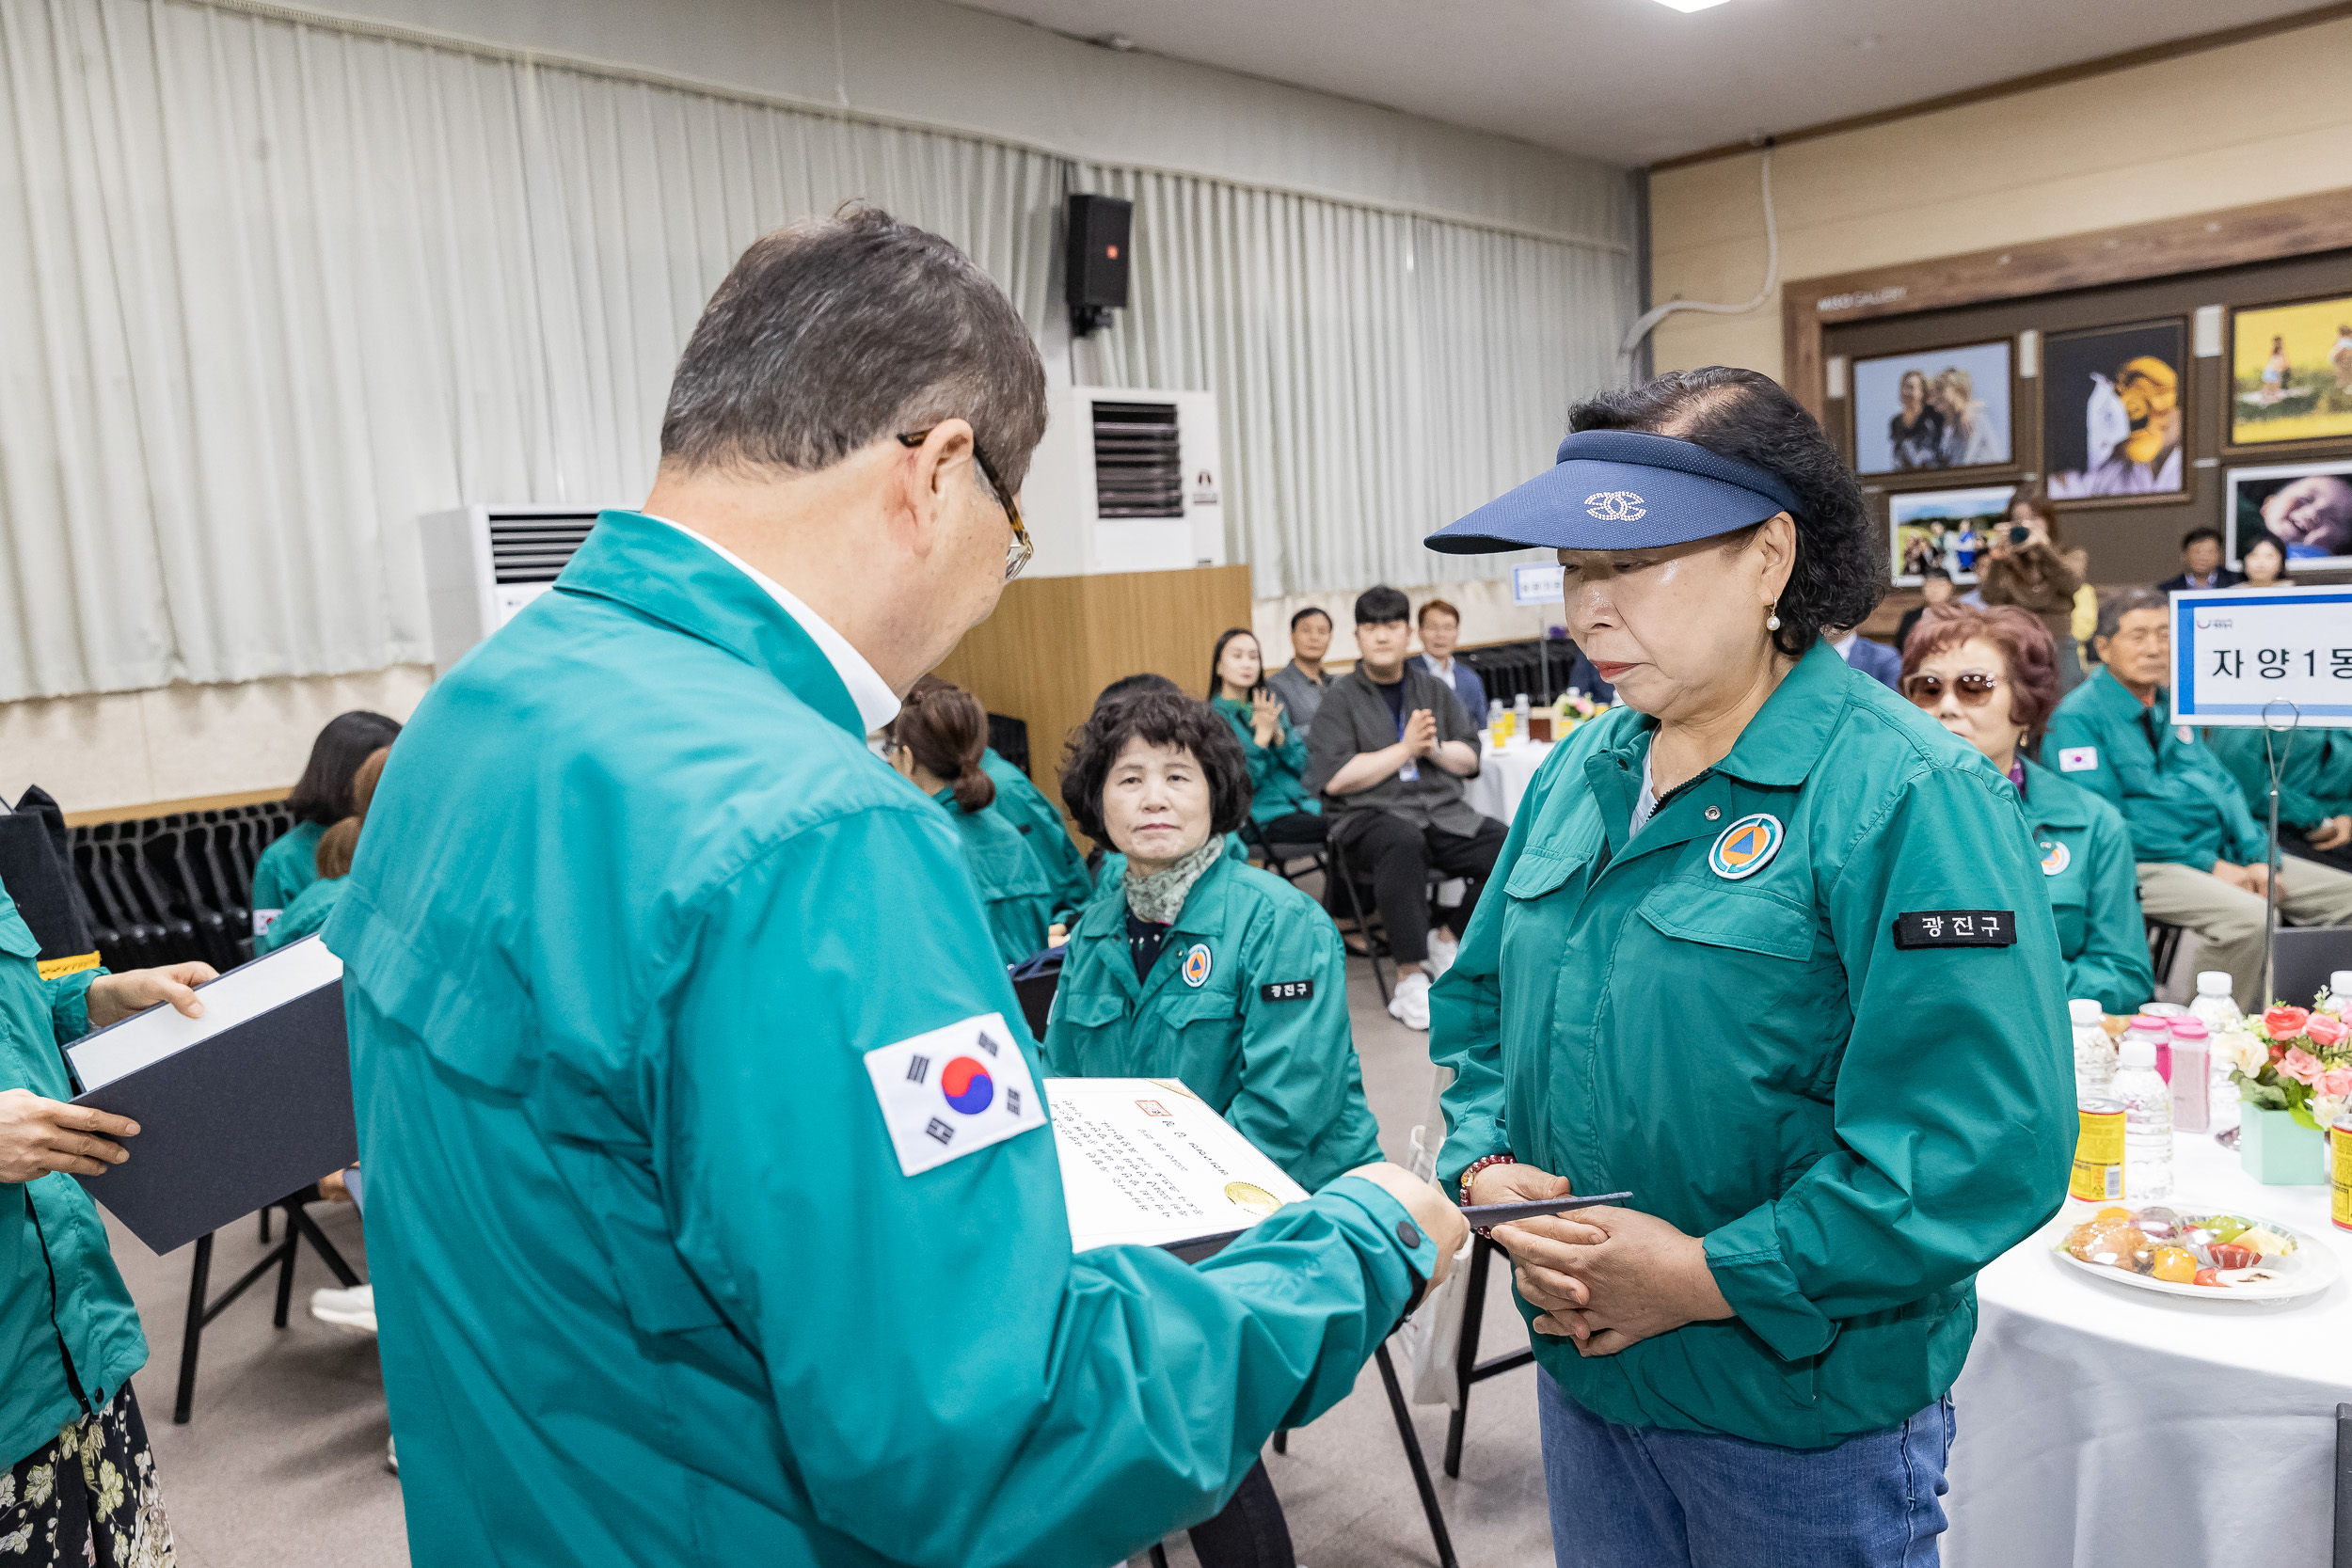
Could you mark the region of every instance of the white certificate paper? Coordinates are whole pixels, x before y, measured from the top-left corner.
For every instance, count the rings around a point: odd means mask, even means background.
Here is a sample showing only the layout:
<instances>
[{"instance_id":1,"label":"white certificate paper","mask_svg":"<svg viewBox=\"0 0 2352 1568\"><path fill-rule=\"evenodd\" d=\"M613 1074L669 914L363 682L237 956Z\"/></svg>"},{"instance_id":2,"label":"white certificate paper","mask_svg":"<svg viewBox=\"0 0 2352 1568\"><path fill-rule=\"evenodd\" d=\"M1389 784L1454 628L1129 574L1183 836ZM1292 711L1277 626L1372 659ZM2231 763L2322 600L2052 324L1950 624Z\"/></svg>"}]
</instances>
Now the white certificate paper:
<instances>
[{"instance_id":1,"label":"white certificate paper","mask_svg":"<svg viewBox=\"0 0 2352 1568\"><path fill-rule=\"evenodd\" d=\"M1246 1229L1283 1204L1303 1200L1309 1194L1177 1080L1053 1077L1044 1083L1061 1169L1073 1252L1115 1244L1164 1245Z\"/></svg>"}]
</instances>

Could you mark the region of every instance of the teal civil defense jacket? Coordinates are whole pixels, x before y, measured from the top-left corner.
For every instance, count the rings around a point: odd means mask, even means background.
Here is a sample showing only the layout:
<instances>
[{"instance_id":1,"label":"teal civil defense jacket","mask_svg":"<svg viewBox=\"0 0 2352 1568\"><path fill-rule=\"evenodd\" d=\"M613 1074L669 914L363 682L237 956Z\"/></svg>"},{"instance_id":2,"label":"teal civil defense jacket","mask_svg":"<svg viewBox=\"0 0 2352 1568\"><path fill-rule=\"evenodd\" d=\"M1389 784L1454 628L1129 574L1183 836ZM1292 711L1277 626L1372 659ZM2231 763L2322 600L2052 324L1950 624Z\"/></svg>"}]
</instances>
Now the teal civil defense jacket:
<instances>
[{"instance_id":1,"label":"teal civil defense jacket","mask_svg":"<svg viewBox=\"0 0 2352 1568\"><path fill-rule=\"evenodd\" d=\"M2120 813L2108 802L2032 761L2022 759L2026 777L2023 805L2066 966L2068 997L2098 999L2107 1013L2130 1014L2153 996L2154 984L2129 834Z\"/></svg>"},{"instance_id":2,"label":"teal civil defense jacket","mask_svg":"<svg viewBox=\"0 0 2352 1568\"><path fill-rule=\"evenodd\" d=\"M1327 912L1283 879L1244 863L1228 848L1190 889L1149 974L1137 979L1127 938L1123 878L1108 877L1071 936L1042 1050L1046 1071L1053 1076L1174 1078L1181 1081L1311 1193L1355 1166L1381 1160L1377 1124L1366 1102L1347 1008L1344 948Z\"/></svg>"},{"instance_id":3,"label":"teal civil defense jacket","mask_svg":"<svg viewBox=\"0 0 2352 1568\"><path fill-rule=\"evenodd\" d=\"M1901 1422L1948 1391L1963 1362L1975 1325L1974 1274L2056 1212L2065 1196L2075 1126L2064 966L2014 788L1978 753L1821 643L1799 660L1723 761L1668 795L1638 836L1627 836L1656 721L1624 707L1579 728L1536 772L1454 964L1432 990L1432 1057L1453 1069L1440 1179L1497 1151L1572 1180L1574 1192L1631 1191L1630 1204L1698 1237L1734 1319L1693 1323L1588 1360L1565 1337L1534 1336L1535 1357L1575 1399L1604 1418L1813 1449Z\"/></svg>"},{"instance_id":4,"label":"teal civil defense jacket","mask_svg":"<svg viewBox=\"0 0 2352 1568\"><path fill-rule=\"evenodd\" d=\"M1095 882L1060 814L1027 775L992 749L983 750L982 768L998 787L995 808L1023 834L1054 885L1054 922L1070 924L1091 897Z\"/></svg>"},{"instance_id":5,"label":"teal civil defense jacket","mask_svg":"<svg viewBox=\"0 0 2352 1568\"><path fill-rule=\"evenodd\" d=\"M2136 862L2180 863L2209 872L2217 860L2243 864L2263 859L2267 840L2249 815L2238 783L2192 729L2186 732L2167 723L2169 695L2159 688L2153 705L2145 706L2103 666L2059 702L2044 736L2041 752L2067 781L2105 799L2121 811L2129 829Z\"/></svg>"},{"instance_id":6,"label":"teal civil defense jacket","mask_svg":"<svg viewBox=\"0 0 2352 1568\"><path fill-rule=\"evenodd\" d=\"M383 1362L417 1564L1074 1564L1097 1568L1221 1507L1277 1425L1299 1425L1343 1396L1436 1259L1400 1204L1357 1179L1287 1209L1199 1268L1156 1249L1108 1247L1074 1257L1029 1039L951 828L933 802L864 747L862 719L832 665L771 594L688 535L643 514L606 513L555 586L432 687L385 771L346 890L322 936L342 958Z\"/></svg>"},{"instance_id":7,"label":"teal civil defense jacket","mask_svg":"<svg viewBox=\"0 0 2352 1568\"><path fill-rule=\"evenodd\" d=\"M289 910L298 895L317 879L316 849L324 832L324 824L309 821L297 823L265 848L256 864L249 903L255 911Z\"/></svg>"},{"instance_id":8,"label":"teal civil defense jacket","mask_svg":"<svg viewBox=\"0 0 2352 1568\"><path fill-rule=\"evenodd\" d=\"M2213 726L2202 731L2207 747L2237 784L2250 817L2266 839L2273 753L2280 755L2279 820L2282 828L2307 836L2327 817L2352 813L2352 733L2339 728L2300 729L2289 739L2258 727Z\"/></svg>"},{"instance_id":9,"label":"teal civil defense jacket","mask_svg":"<svg viewBox=\"0 0 2352 1568\"><path fill-rule=\"evenodd\" d=\"M1237 735L1244 752L1252 791L1251 820L1263 823L1291 814L1321 815L1321 799L1306 790L1303 782L1309 760L1306 739L1294 729L1286 713L1278 716L1277 740L1273 746L1261 746L1256 740L1252 704L1218 697L1209 705L1225 717Z\"/></svg>"},{"instance_id":10,"label":"teal civil defense jacket","mask_svg":"<svg viewBox=\"0 0 2352 1568\"><path fill-rule=\"evenodd\" d=\"M70 1175L54 1172L25 1183L0 1183L0 1474L54 1441L66 1424L106 1404L145 1363L149 1353L135 1306L110 1255L104 1226L88 1193ZM107 972L95 968L44 981L38 971L39 943L4 889L0 889L0 1089L25 1089L49 1100L69 1101L74 1093L58 1046L87 1032L87 993L91 981Z\"/></svg>"},{"instance_id":11,"label":"teal civil defense jacket","mask_svg":"<svg viewBox=\"0 0 2352 1568\"><path fill-rule=\"evenodd\" d=\"M982 907L984 919L1001 959L1009 966L1044 948L1054 913L1053 886L1023 834L992 805L969 813L956 803L951 790L943 789L932 797L953 825Z\"/></svg>"},{"instance_id":12,"label":"teal civil defense jacket","mask_svg":"<svg viewBox=\"0 0 2352 1568\"><path fill-rule=\"evenodd\" d=\"M254 937L255 955L263 954L322 930L347 883L348 877L332 879L317 878L298 893L265 931Z\"/></svg>"}]
</instances>

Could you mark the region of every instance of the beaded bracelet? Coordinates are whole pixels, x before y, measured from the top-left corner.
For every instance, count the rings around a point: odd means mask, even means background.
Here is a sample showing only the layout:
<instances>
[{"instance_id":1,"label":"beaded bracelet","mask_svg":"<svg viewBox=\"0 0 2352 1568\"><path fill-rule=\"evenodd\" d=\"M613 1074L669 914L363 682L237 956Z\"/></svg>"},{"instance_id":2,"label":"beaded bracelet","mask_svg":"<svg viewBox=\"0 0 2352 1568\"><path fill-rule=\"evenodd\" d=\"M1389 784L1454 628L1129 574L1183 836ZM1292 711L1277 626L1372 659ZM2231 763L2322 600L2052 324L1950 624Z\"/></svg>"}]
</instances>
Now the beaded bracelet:
<instances>
[{"instance_id":1,"label":"beaded bracelet","mask_svg":"<svg viewBox=\"0 0 2352 1568\"><path fill-rule=\"evenodd\" d=\"M1516 1163L1515 1155L1506 1152L1482 1157L1464 1169L1459 1180L1460 1202L1465 1207L1470 1207L1472 1182L1475 1176L1484 1169L1493 1165ZM1478 1227L1475 1233L1491 1242L1491 1227Z\"/></svg>"}]
</instances>

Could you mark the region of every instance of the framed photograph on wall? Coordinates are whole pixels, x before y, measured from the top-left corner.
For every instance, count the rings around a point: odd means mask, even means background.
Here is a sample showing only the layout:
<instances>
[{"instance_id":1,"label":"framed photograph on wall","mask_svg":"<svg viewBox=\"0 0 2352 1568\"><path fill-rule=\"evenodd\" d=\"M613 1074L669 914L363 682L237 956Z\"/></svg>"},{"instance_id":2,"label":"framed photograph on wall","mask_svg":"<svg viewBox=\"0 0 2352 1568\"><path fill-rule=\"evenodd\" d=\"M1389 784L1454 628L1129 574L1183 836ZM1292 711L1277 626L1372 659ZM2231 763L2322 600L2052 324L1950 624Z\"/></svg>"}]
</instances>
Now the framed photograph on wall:
<instances>
[{"instance_id":1,"label":"framed photograph on wall","mask_svg":"<svg viewBox=\"0 0 2352 1568\"><path fill-rule=\"evenodd\" d=\"M2185 438L2186 430L2185 322L2174 319L2048 336L2044 341L2042 368L2044 464L2050 499L2062 501L2129 498L2140 500L2187 499Z\"/></svg>"},{"instance_id":2,"label":"framed photograph on wall","mask_svg":"<svg viewBox=\"0 0 2352 1568\"><path fill-rule=\"evenodd\" d=\"M2280 544L2286 559L2285 571L2352 568L2352 461L2312 462L2231 469L2226 476L2225 519L2229 564L2237 569L2249 543L2265 535Z\"/></svg>"},{"instance_id":3,"label":"framed photograph on wall","mask_svg":"<svg viewBox=\"0 0 2352 1568\"><path fill-rule=\"evenodd\" d=\"M1900 492L1889 496L1890 563L1897 586L1918 586L1926 567L1943 567L1957 584L1972 584L1978 580L1977 564L1997 530L2006 524L2014 486L2001 485L1964 489Z\"/></svg>"},{"instance_id":4,"label":"framed photograph on wall","mask_svg":"<svg viewBox=\"0 0 2352 1568\"><path fill-rule=\"evenodd\" d=\"M2006 467L2013 462L2011 343L2006 339L1853 360L1851 370L1852 448L1858 473L1868 475Z\"/></svg>"},{"instance_id":5,"label":"framed photograph on wall","mask_svg":"<svg viewBox=\"0 0 2352 1568\"><path fill-rule=\"evenodd\" d=\"M2242 447L2352 437L2352 293L2312 300L2237 309L2233 312L2231 341L2232 398L2227 443Z\"/></svg>"}]
</instances>

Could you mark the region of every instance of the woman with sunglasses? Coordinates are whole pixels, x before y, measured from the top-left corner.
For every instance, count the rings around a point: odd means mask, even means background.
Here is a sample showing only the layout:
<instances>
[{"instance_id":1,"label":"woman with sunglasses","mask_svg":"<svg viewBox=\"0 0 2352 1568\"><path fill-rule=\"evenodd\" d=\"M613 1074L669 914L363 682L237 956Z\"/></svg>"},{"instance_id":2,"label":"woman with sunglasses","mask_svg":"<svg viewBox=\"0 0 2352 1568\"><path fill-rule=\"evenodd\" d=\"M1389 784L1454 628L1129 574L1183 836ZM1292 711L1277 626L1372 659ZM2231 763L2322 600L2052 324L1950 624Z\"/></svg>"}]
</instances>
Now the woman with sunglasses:
<instances>
[{"instance_id":1,"label":"woman with sunglasses","mask_svg":"<svg viewBox=\"0 0 2352 1568\"><path fill-rule=\"evenodd\" d=\"M1917 706L1981 753L2019 789L2065 959L2069 998L2097 998L2108 1013L2133 1012L2153 993L2154 984L2139 906L2129 833L2114 807L2025 756L2037 744L2058 697L2058 673L2052 636L2037 618L2015 607L1979 608L1955 605L1923 624L1905 647L1900 690Z\"/></svg>"}]
</instances>

